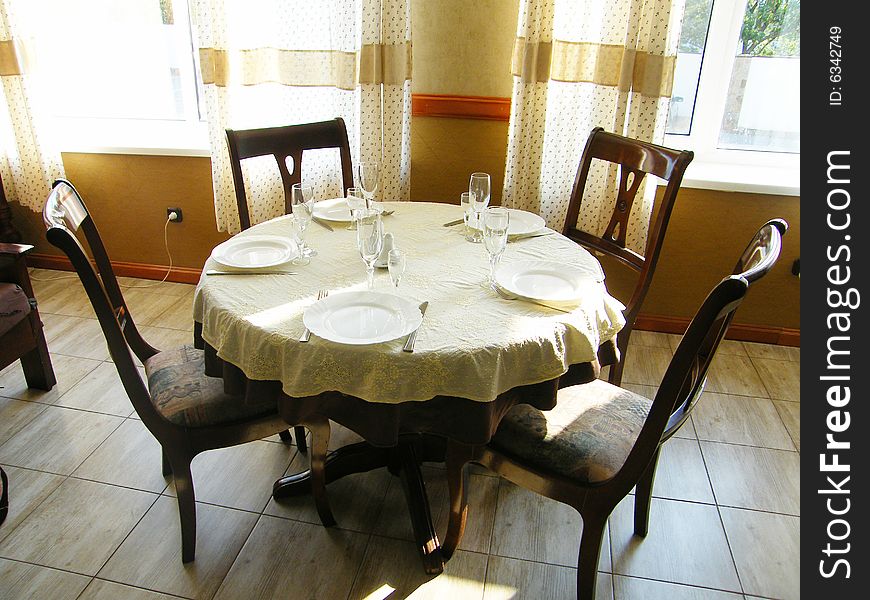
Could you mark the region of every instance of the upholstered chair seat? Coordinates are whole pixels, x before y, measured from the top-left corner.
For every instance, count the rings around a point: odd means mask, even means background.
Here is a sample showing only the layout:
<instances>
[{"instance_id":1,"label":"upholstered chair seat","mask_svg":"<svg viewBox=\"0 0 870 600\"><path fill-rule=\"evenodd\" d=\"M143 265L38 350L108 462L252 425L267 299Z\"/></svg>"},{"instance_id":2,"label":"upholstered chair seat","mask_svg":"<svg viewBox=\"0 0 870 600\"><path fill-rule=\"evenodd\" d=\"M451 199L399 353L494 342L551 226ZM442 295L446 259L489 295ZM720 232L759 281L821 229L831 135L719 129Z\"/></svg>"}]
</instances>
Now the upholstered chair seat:
<instances>
[{"instance_id":1,"label":"upholstered chair seat","mask_svg":"<svg viewBox=\"0 0 870 600\"><path fill-rule=\"evenodd\" d=\"M541 411L529 405L517 405L504 417L489 444L506 455L520 460L538 470L584 483L595 483L609 480L619 471L635 443L652 404L647 398L600 380L559 390L557 407L548 411Z\"/></svg>"}]
</instances>

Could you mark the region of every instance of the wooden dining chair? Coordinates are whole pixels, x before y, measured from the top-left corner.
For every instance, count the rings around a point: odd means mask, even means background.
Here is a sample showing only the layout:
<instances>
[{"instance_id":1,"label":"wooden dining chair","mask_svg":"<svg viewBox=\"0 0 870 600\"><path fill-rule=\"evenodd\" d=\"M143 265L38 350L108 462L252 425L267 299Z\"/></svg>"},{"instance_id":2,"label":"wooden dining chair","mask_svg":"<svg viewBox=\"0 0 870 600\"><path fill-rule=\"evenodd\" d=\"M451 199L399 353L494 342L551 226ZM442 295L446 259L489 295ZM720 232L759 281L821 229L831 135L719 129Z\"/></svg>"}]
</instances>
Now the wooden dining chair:
<instances>
[{"instance_id":1,"label":"wooden dining chair","mask_svg":"<svg viewBox=\"0 0 870 600\"><path fill-rule=\"evenodd\" d=\"M508 411L488 445L475 447L449 440L446 459L450 502L449 525L441 553L449 559L461 540L467 517L467 463L475 462L530 490L574 507L581 515L583 522L577 573L577 594L581 600L593 600L602 538L607 521L614 508L635 486L635 534L647 535L652 490L660 448L688 418L702 393L711 361L750 285L765 275L779 258L786 223L776 218L760 228L743 255L734 274L723 279L708 296L690 324L677 349L653 400L600 380L559 390L555 409L546 412L521 403Z\"/></svg>"},{"instance_id":2,"label":"wooden dining chair","mask_svg":"<svg viewBox=\"0 0 870 600\"><path fill-rule=\"evenodd\" d=\"M563 234L597 254L609 257L637 273L633 291L626 304L626 325L619 334L617 342L621 357L618 363L611 366L608 381L615 385L620 385L629 339L636 319L649 288L661 250L667 227L685 170L693 159L693 152L676 150L606 132L600 127L592 130L582 155L569 203ZM620 184L610 220L604 231L599 235L579 230L577 223L593 159L619 165ZM646 247L643 255L626 247L631 209L647 173L667 182L648 230Z\"/></svg>"},{"instance_id":3,"label":"wooden dining chair","mask_svg":"<svg viewBox=\"0 0 870 600\"><path fill-rule=\"evenodd\" d=\"M342 192L353 186L353 172L348 138L344 120L340 118L321 122L266 128L243 130L226 129L227 140L241 229L245 230L251 226L250 216L241 165L241 160L270 155L275 159L282 179L285 199L285 214L291 213L291 191L293 183L300 183L302 175L301 169L303 152L307 150L330 148L339 148L342 172ZM287 164L287 158L291 158L291 165Z\"/></svg>"},{"instance_id":4,"label":"wooden dining chair","mask_svg":"<svg viewBox=\"0 0 870 600\"><path fill-rule=\"evenodd\" d=\"M196 536L196 506L190 464L194 457L203 451L232 446L266 437L286 429L286 423L279 417L275 401L252 402L243 396L231 396L224 392L222 379L205 376L203 352L190 345L159 352L142 338L127 307L100 235L80 195L68 181L58 180L54 184L43 211L47 240L63 251L71 261L87 293L107 341L110 354L126 392L141 421L162 445L164 475L172 475L175 481L182 536L182 562L194 560ZM319 515L327 527L335 523L326 498L324 464L329 434L328 420L313 419L303 424L313 432L310 454L313 493ZM147 379L146 387L130 351L143 363ZM76 235L82 232L93 259L93 265Z\"/></svg>"},{"instance_id":5,"label":"wooden dining chair","mask_svg":"<svg viewBox=\"0 0 870 600\"><path fill-rule=\"evenodd\" d=\"M56 384L56 378L51 362L45 336L27 266L25 256L34 246L24 244L0 243L0 370L19 360L20 361L28 387L49 390Z\"/></svg>"}]
</instances>

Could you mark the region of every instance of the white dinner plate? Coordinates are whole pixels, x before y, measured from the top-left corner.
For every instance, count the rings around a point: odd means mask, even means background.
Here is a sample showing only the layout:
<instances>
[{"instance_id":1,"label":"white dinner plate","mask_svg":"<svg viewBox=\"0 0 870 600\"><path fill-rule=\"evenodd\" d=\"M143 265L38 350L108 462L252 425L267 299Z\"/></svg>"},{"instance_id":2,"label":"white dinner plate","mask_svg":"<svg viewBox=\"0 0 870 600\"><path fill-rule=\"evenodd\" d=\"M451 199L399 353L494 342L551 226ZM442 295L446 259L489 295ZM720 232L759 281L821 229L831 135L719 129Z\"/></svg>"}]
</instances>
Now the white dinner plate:
<instances>
[{"instance_id":1,"label":"white dinner plate","mask_svg":"<svg viewBox=\"0 0 870 600\"><path fill-rule=\"evenodd\" d=\"M592 287L602 279L600 273L593 269L574 265L567 265L556 262L531 260L529 261L518 261L503 265L497 270L495 278L497 285L514 295L532 300L548 302L577 302L585 294L596 288Z\"/></svg>"},{"instance_id":2,"label":"white dinner plate","mask_svg":"<svg viewBox=\"0 0 870 600\"><path fill-rule=\"evenodd\" d=\"M344 197L335 199L323 200L315 203L314 208L314 216L323 220L337 222L351 222L351 217L350 210Z\"/></svg>"},{"instance_id":3,"label":"white dinner plate","mask_svg":"<svg viewBox=\"0 0 870 600\"><path fill-rule=\"evenodd\" d=\"M538 215L526 211L515 209L508 209L509 217L508 235L525 235L534 233L544 228L546 224L544 219ZM472 227L478 228L475 223Z\"/></svg>"},{"instance_id":4,"label":"white dinner plate","mask_svg":"<svg viewBox=\"0 0 870 600\"><path fill-rule=\"evenodd\" d=\"M272 235L246 235L234 237L215 247L212 252L212 258L223 265L243 269L251 269L277 266L296 258L298 251L296 244L291 240L283 237Z\"/></svg>"},{"instance_id":5,"label":"white dinner plate","mask_svg":"<svg viewBox=\"0 0 870 600\"><path fill-rule=\"evenodd\" d=\"M303 322L314 335L333 342L356 345L373 344L393 340L407 335L419 327L422 322L423 317L417 305L409 300L390 294L372 291L341 293L330 295L307 308L303 314Z\"/></svg>"}]
</instances>

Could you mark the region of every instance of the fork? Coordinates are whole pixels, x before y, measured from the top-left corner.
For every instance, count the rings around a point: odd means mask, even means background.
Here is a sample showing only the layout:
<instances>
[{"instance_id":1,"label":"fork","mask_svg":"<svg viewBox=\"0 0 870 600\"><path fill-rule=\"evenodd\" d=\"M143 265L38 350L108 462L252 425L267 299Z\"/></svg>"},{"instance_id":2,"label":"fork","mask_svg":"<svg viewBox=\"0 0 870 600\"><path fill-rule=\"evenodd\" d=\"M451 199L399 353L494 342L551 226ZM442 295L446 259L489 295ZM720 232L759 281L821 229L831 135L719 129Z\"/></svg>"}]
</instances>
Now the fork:
<instances>
[{"instance_id":1,"label":"fork","mask_svg":"<svg viewBox=\"0 0 870 600\"><path fill-rule=\"evenodd\" d=\"M311 333L310 329L306 326L303 333L299 339L299 342L308 342L310 339ZM318 293L317 299L318 301L328 296L328 290L321 289Z\"/></svg>"},{"instance_id":2,"label":"fork","mask_svg":"<svg viewBox=\"0 0 870 600\"><path fill-rule=\"evenodd\" d=\"M496 286L494 283L491 287L501 298L512 301L521 299L517 296L509 293ZM528 299L523 299L528 302L534 304L554 310L568 314L572 312L571 310L567 310L549 305L544 303Z\"/></svg>"}]
</instances>

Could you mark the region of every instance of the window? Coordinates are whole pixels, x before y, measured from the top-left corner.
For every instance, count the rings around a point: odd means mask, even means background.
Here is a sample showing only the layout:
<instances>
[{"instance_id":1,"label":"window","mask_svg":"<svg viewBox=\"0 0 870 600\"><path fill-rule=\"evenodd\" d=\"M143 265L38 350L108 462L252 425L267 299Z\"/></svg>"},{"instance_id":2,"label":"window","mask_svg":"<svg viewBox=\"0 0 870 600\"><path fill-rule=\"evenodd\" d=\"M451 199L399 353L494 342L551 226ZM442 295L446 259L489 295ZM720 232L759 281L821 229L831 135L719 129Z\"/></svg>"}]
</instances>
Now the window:
<instances>
[{"instance_id":1,"label":"window","mask_svg":"<svg viewBox=\"0 0 870 600\"><path fill-rule=\"evenodd\" d=\"M694 149L697 163L740 164L784 169L794 174L798 166L800 147L800 0L687 0L676 64L673 93L668 118L666 144Z\"/></svg>"},{"instance_id":2,"label":"window","mask_svg":"<svg viewBox=\"0 0 870 600\"><path fill-rule=\"evenodd\" d=\"M199 103L201 96L187 4L185 0L43 0L25 3L36 34L30 45L28 58L35 73L45 73L45 111L55 117L62 150L101 150L125 151L172 147L206 148L205 126L201 119Z\"/></svg>"}]
</instances>

